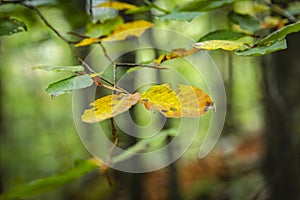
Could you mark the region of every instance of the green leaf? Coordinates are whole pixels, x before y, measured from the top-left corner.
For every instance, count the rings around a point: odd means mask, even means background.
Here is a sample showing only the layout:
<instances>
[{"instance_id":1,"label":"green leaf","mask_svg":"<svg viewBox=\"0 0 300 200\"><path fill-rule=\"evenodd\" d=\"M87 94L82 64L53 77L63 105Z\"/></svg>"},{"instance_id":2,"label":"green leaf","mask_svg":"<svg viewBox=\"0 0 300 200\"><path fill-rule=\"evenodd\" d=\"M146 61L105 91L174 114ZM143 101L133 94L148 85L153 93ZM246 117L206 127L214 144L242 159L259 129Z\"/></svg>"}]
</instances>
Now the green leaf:
<instances>
[{"instance_id":1,"label":"green leaf","mask_svg":"<svg viewBox=\"0 0 300 200\"><path fill-rule=\"evenodd\" d=\"M20 21L19 20L8 17L0 17L0 36L3 35L11 35L19 32L26 31L27 31L27 28L24 22Z\"/></svg>"},{"instance_id":2,"label":"green leaf","mask_svg":"<svg viewBox=\"0 0 300 200\"><path fill-rule=\"evenodd\" d=\"M235 1L233 0L194 0L196 1L191 1L185 4L178 8L179 11L207 11L222 7L226 5L232 4Z\"/></svg>"},{"instance_id":3,"label":"green leaf","mask_svg":"<svg viewBox=\"0 0 300 200\"><path fill-rule=\"evenodd\" d=\"M273 43L277 41L283 40L287 35L295 32L299 32L300 30L300 22L298 22L286 26L272 33L267 36L256 42L256 44L261 45L265 45Z\"/></svg>"},{"instance_id":4,"label":"green leaf","mask_svg":"<svg viewBox=\"0 0 300 200\"><path fill-rule=\"evenodd\" d=\"M249 15L243 15L232 12L231 12L228 17L230 21L231 21L236 24L237 24L243 29L248 31L253 32L260 30L260 22L256 19L253 17Z\"/></svg>"},{"instance_id":5,"label":"green leaf","mask_svg":"<svg viewBox=\"0 0 300 200\"><path fill-rule=\"evenodd\" d=\"M209 40L207 41L195 43L193 45L194 48L208 50L214 50L221 49L229 51L240 51L248 48L248 44L242 42L225 40Z\"/></svg>"},{"instance_id":6,"label":"green leaf","mask_svg":"<svg viewBox=\"0 0 300 200\"><path fill-rule=\"evenodd\" d=\"M287 48L286 40L284 39L285 40L278 41L268 46L259 46L252 48L250 48L244 51L235 52L237 55L242 56L260 56L264 55L277 51L282 50Z\"/></svg>"},{"instance_id":7,"label":"green leaf","mask_svg":"<svg viewBox=\"0 0 300 200\"><path fill-rule=\"evenodd\" d=\"M56 72L66 71L73 72L84 71L84 67L80 65L76 65L78 66L36 66L31 69L38 69L48 71L58 71Z\"/></svg>"},{"instance_id":8,"label":"green leaf","mask_svg":"<svg viewBox=\"0 0 300 200\"><path fill-rule=\"evenodd\" d=\"M180 20L189 21L189 22L193 20L195 18L199 16L202 16L207 13L201 12L175 12L165 15L156 17L161 20L175 20L179 21Z\"/></svg>"},{"instance_id":9,"label":"green leaf","mask_svg":"<svg viewBox=\"0 0 300 200\"><path fill-rule=\"evenodd\" d=\"M91 161L92 160L84 160L86 161L81 161L75 165L75 167L61 174L55 175L50 177L38 179L30 182L26 184L15 188L8 192L1 195L0 198L1 200L18 199L22 199L27 197L31 197L35 195L39 194L52 190L68 183L79 178L88 173L98 168L99 167L96 163Z\"/></svg>"},{"instance_id":10,"label":"green leaf","mask_svg":"<svg viewBox=\"0 0 300 200\"><path fill-rule=\"evenodd\" d=\"M67 93L69 93L74 90L79 89L85 88L90 86L93 84L93 80L92 79L89 75L85 74L85 75L76 76L72 76L70 77L51 84L50 84L46 90L47 93L51 95L51 97L55 97L62 94Z\"/></svg>"},{"instance_id":11,"label":"green leaf","mask_svg":"<svg viewBox=\"0 0 300 200\"><path fill-rule=\"evenodd\" d=\"M246 36L248 36L242 33L238 32L237 32L230 30L216 30L218 31L211 32L207 34L198 40L198 42L200 42L210 40L236 40Z\"/></svg>"},{"instance_id":12,"label":"green leaf","mask_svg":"<svg viewBox=\"0 0 300 200\"><path fill-rule=\"evenodd\" d=\"M57 4L56 0L41 0L35 1L29 0L25 0L24 3L25 4L36 7L41 6L52 6L57 5Z\"/></svg>"},{"instance_id":13,"label":"green leaf","mask_svg":"<svg viewBox=\"0 0 300 200\"><path fill-rule=\"evenodd\" d=\"M139 70L143 69L143 67L133 67L129 69L125 72L128 74L133 72Z\"/></svg>"},{"instance_id":14,"label":"green leaf","mask_svg":"<svg viewBox=\"0 0 300 200\"><path fill-rule=\"evenodd\" d=\"M115 28L124 23L122 17L118 16L117 17L109 19L102 23L98 22L99 23L92 23L87 25L86 30L86 35L92 38L97 37L103 36L105 35L109 35Z\"/></svg>"},{"instance_id":15,"label":"green leaf","mask_svg":"<svg viewBox=\"0 0 300 200\"><path fill-rule=\"evenodd\" d=\"M152 8L152 6L140 6L134 9L127 10L126 9L125 14L138 14L147 12L151 10Z\"/></svg>"}]
</instances>

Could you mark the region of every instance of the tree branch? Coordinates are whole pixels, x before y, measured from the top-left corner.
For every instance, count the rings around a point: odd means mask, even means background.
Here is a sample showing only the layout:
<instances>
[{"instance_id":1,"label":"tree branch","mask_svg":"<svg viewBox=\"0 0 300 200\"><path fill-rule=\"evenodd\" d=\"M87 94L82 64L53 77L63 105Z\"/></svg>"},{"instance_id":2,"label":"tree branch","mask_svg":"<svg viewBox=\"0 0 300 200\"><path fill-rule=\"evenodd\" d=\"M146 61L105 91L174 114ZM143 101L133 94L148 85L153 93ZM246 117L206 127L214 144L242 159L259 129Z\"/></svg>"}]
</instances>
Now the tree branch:
<instances>
[{"instance_id":1,"label":"tree branch","mask_svg":"<svg viewBox=\"0 0 300 200\"><path fill-rule=\"evenodd\" d=\"M43 15L38 8L33 6L22 3L19 4L21 5L32 10L36 12L40 18L45 24L48 27L61 39L65 42L70 45L71 44L73 44L77 42L70 41L68 40L59 33L48 21Z\"/></svg>"},{"instance_id":2,"label":"tree branch","mask_svg":"<svg viewBox=\"0 0 300 200\"><path fill-rule=\"evenodd\" d=\"M89 11L92 22L94 18L93 11L93 0L89 0Z\"/></svg>"},{"instance_id":3,"label":"tree branch","mask_svg":"<svg viewBox=\"0 0 300 200\"><path fill-rule=\"evenodd\" d=\"M116 63L116 67L144 67L148 68L161 69L167 69L169 68L165 67L158 65L149 65L145 64L133 63Z\"/></svg>"},{"instance_id":4,"label":"tree branch","mask_svg":"<svg viewBox=\"0 0 300 200\"><path fill-rule=\"evenodd\" d=\"M111 62L112 65L113 63L113 86L116 87L116 83L117 79L116 81L117 75L117 68L115 63L110 57L107 52L105 47L104 46L102 42L99 42L100 47L101 47L105 57Z\"/></svg>"}]
</instances>

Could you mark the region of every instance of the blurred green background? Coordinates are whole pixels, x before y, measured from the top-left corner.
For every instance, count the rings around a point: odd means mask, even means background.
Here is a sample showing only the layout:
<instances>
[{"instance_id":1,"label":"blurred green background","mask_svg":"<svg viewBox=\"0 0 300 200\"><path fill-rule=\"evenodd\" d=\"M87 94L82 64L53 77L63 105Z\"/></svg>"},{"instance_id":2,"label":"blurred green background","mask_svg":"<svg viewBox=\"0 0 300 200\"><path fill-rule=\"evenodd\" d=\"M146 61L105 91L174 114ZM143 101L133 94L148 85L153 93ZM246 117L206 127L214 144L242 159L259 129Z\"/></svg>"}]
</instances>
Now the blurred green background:
<instances>
[{"instance_id":1,"label":"blurred green background","mask_svg":"<svg viewBox=\"0 0 300 200\"><path fill-rule=\"evenodd\" d=\"M299 55L299 32L289 38L289 49L264 58L250 57L241 57L219 50L210 53L221 73L226 87L228 107L226 122L221 136L214 150L207 158L200 160L195 159L199 149L199 143L195 142L182 158L170 166L155 172L140 174L129 174L110 170L113 186L109 186L105 175L96 170L77 180L57 189L27 199L174 199L272 199L270 193L277 187L279 194L278 199L284 196L294 199L299 198L299 163L299 102ZM1 94L0 173L1 178L0 191L2 193L35 179L46 177L63 172L73 167L76 160L83 160L91 157L81 142L75 128L72 111L72 96L67 94L51 99L45 90L50 83L72 75L66 72L48 72L37 70L32 70L32 66L45 65L76 65L77 63L69 47L61 40L30 10L18 5L9 4L0 6L1 15L11 16L25 22L29 31L0 37L0 90ZM58 31L68 38L74 38L65 33L72 31L82 32L88 19L86 1L53 1L54 5L41 7L41 12ZM168 28L182 32L196 40L213 30L229 27L225 16L230 8L225 7L195 19L191 22L179 21L162 21L154 19L155 26ZM274 113L266 91L284 91L281 95L277 94L278 99L283 98L288 103L284 113ZM250 1L239 1L234 4L234 9L243 10L252 9ZM156 3L166 9L174 7L179 1L156 1ZM277 182L289 181L287 188ZM89 50L83 49L78 52L84 56ZM136 18L146 18L149 16L137 15ZM276 130L284 131L279 134ZM155 55L152 51L150 57Z\"/></svg>"}]
</instances>

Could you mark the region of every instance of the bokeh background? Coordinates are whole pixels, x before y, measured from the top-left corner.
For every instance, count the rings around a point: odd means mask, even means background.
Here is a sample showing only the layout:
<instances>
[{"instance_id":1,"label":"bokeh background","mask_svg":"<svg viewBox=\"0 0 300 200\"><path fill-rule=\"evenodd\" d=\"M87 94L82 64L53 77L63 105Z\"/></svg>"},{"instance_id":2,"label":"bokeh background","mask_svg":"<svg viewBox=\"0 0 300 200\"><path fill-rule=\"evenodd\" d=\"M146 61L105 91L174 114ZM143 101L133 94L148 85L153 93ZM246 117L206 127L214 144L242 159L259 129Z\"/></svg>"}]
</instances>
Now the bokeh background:
<instances>
[{"instance_id":1,"label":"bokeh background","mask_svg":"<svg viewBox=\"0 0 300 200\"><path fill-rule=\"evenodd\" d=\"M300 199L300 165L299 96L300 64L299 51L300 34L296 33L287 37L288 49L262 57L241 57L220 50L209 52L222 74L227 94L227 117L222 134L217 144L211 153L203 159L195 159L195 153L198 153L199 143L195 142L182 158L171 165L158 171L141 174L132 174L111 170L110 174L113 184L109 186L106 176L96 170L62 187L27 199L173 199ZM47 72L39 70L32 70L32 66L45 65L78 65L68 45L55 35L39 18L33 11L18 5L8 4L0 6L0 13L20 19L26 23L28 31L8 36L0 36L0 92L1 124L0 143L0 193L4 192L35 179L46 177L63 172L73 167L76 161L92 157L80 141L73 121L72 106L72 96L67 94L51 99L45 90L50 83L71 75L67 72ZM48 1L46 7L43 1L31 1L41 5L40 10L52 25L66 37L73 37L65 33L69 31L82 32L88 20L88 1ZM180 21L162 21L146 15L136 15L135 19L152 19L157 27L164 27L182 32L195 40L214 30L229 27L226 16L231 8L224 7L197 18L190 22ZM234 5L234 9L242 11L252 10L252 1L237 1ZM167 9L183 2L177 1L160 0L154 2ZM90 49L82 48L77 52L83 57L88 54ZM125 56L124 61L137 61L139 57ZM285 7L287 2L274 1ZM155 52L150 52L148 57L155 56ZM101 10L107 14L114 14L107 10ZM143 4L142 0L132 3Z\"/></svg>"}]
</instances>

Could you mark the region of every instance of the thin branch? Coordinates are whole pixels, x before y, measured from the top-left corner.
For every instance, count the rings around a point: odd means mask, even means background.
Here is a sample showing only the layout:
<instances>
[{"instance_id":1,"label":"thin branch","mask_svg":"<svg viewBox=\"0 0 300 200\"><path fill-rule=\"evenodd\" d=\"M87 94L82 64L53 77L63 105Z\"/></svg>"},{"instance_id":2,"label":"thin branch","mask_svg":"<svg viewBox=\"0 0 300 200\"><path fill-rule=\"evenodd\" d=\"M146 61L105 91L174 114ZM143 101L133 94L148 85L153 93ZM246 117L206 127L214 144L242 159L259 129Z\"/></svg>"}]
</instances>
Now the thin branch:
<instances>
[{"instance_id":1,"label":"thin branch","mask_svg":"<svg viewBox=\"0 0 300 200\"><path fill-rule=\"evenodd\" d=\"M80 38L84 39L85 38L90 38L88 36L78 33L70 31L69 33L68 31L68 34L73 35Z\"/></svg>"},{"instance_id":2,"label":"thin branch","mask_svg":"<svg viewBox=\"0 0 300 200\"><path fill-rule=\"evenodd\" d=\"M77 43L76 42L70 41L68 40L59 33L48 21L43 15L38 8L33 6L21 3L20 5L21 5L30 9L36 12L40 18L46 25L48 27L61 39L65 42L69 44L69 45L73 43Z\"/></svg>"},{"instance_id":3,"label":"thin branch","mask_svg":"<svg viewBox=\"0 0 300 200\"><path fill-rule=\"evenodd\" d=\"M92 73L96 73L97 72L93 70L84 60L79 57L81 56L79 56L74 52L73 52L75 57L88 71Z\"/></svg>"},{"instance_id":4,"label":"thin branch","mask_svg":"<svg viewBox=\"0 0 300 200\"><path fill-rule=\"evenodd\" d=\"M130 94L130 93L123 89L122 88L118 88L116 87L103 84L102 85L102 86L113 91L116 91L117 92Z\"/></svg>"},{"instance_id":5,"label":"thin branch","mask_svg":"<svg viewBox=\"0 0 300 200\"><path fill-rule=\"evenodd\" d=\"M113 79L114 87L116 87L117 77L117 68L115 63L113 63Z\"/></svg>"},{"instance_id":6,"label":"thin branch","mask_svg":"<svg viewBox=\"0 0 300 200\"><path fill-rule=\"evenodd\" d=\"M294 22L298 21L296 19L291 13L277 5L275 5L265 0L261 0L260 2L265 5L270 7L272 11L280 15L281 16L286 17L289 21Z\"/></svg>"},{"instance_id":7,"label":"thin branch","mask_svg":"<svg viewBox=\"0 0 300 200\"><path fill-rule=\"evenodd\" d=\"M89 0L89 11L92 22L94 18L93 11L93 0Z\"/></svg>"},{"instance_id":8,"label":"thin branch","mask_svg":"<svg viewBox=\"0 0 300 200\"><path fill-rule=\"evenodd\" d=\"M103 42L99 42L101 48L103 52L105 57L112 63L114 63L114 62L110 57L107 52L106 49L102 43Z\"/></svg>"},{"instance_id":9,"label":"thin branch","mask_svg":"<svg viewBox=\"0 0 300 200\"><path fill-rule=\"evenodd\" d=\"M101 47L105 57L111 62L112 65L113 63L113 86L116 87L117 77L117 68L115 63L110 57L108 54L106 49L102 43L103 42L99 42L100 46Z\"/></svg>"},{"instance_id":10,"label":"thin branch","mask_svg":"<svg viewBox=\"0 0 300 200\"><path fill-rule=\"evenodd\" d=\"M15 3L13 4L18 3L20 3L25 0L0 0L0 3Z\"/></svg>"},{"instance_id":11,"label":"thin branch","mask_svg":"<svg viewBox=\"0 0 300 200\"><path fill-rule=\"evenodd\" d=\"M43 15L38 8L37 8L33 6L20 3L20 5L21 5L32 10L36 12L40 18L45 24L48 28L49 28L61 39L66 43L68 44L72 51L74 56L86 69L90 73L96 73L96 71L91 68L75 51L75 50L71 44L78 43L76 42L70 41L68 40L59 33L48 21ZM105 78L101 76L99 76L101 80L102 80L113 86L113 89L115 91L127 93L130 93L125 90L121 88L117 88L116 85L116 79L115 72L114 73L114 81L112 82ZM109 56L105 48L101 42L100 45L103 51L106 58L112 63L114 63L113 61L112 60ZM80 37L85 37L83 38L87 37L85 36L77 33L71 32L68 33ZM115 64L114 65L114 72L116 69L116 68ZM103 86L110 89L112 89L108 86Z\"/></svg>"},{"instance_id":12,"label":"thin branch","mask_svg":"<svg viewBox=\"0 0 300 200\"><path fill-rule=\"evenodd\" d=\"M145 64L133 63L116 63L116 67L144 67L148 68L161 69L167 69L169 68L165 67L158 65L149 65Z\"/></svg>"},{"instance_id":13,"label":"thin branch","mask_svg":"<svg viewBox=\"0 0 300 200\"><path fill-rule=\"evenodd\" d=\"M110 119L111 123L112 131L113 141L114 141L113 145L110 149L107 155L107 162L110 163L111 163L111 159L113 151L118 144L119 140L116 130L115 124L114 123L113 118Z\"/></svg>"}]
</instances>

